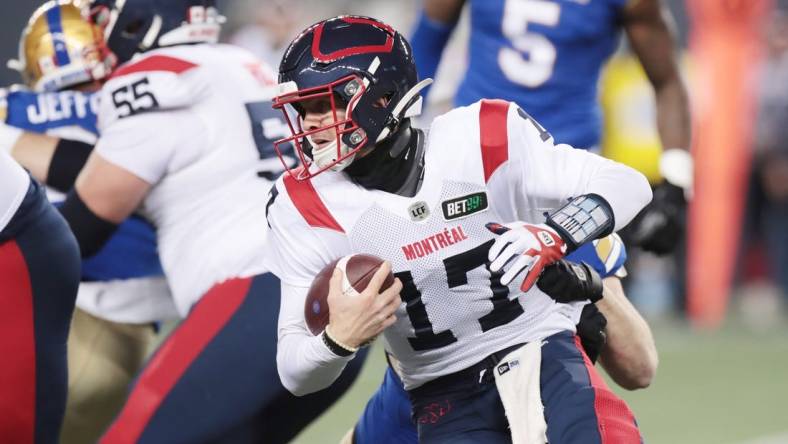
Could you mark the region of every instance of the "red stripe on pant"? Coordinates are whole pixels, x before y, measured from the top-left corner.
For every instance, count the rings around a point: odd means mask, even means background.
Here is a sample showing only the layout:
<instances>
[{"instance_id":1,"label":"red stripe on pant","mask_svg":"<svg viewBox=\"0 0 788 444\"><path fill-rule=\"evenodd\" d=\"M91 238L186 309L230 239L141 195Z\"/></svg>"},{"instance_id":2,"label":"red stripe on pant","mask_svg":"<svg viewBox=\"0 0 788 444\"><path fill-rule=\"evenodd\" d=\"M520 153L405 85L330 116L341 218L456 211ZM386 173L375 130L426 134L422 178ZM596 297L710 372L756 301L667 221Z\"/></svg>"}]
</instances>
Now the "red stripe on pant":
<instances>
[{"instance_id":1,"label":"red stripe on pant","mask_svg":"<svg viewBox=\"0 0 788 444\"><path fill-rule=\"evenodd\" d=\"M624 401L612 392L598 373L583 349L579 337L575 336L575 344L581 353L594 391L594 408L596 415L602 444L624 444L641 443L642 440L632 412Z\"/></svg>"},{"instance_id":2,"label":"red stripe on pant","mask_svg":"<svg viewBox=\"0 0 788 444\"><path fill-rule=\"evenodd\" d=\"M228 280L211 288L195 306L188 316L159 349L140 375L122 411L100 442L106 444L137 443L151 418L174 386L206 346L226 324L232 317L243 302L251 284L252 278Z\"/></svg>"},{"instance_id":3,"label":"red stripe on pant","mask_svg":"<svg viewBox=\"0 0 788 444\"><path fill-rule=\"evenodd\" d=\"M26 444L34 442L35 431L36 361L32 287L26 262L19 247L14 240L0 244L0 355L9 360L0 366L0 435L3 443L15 443Z\"/></svg>"}]
</instances>

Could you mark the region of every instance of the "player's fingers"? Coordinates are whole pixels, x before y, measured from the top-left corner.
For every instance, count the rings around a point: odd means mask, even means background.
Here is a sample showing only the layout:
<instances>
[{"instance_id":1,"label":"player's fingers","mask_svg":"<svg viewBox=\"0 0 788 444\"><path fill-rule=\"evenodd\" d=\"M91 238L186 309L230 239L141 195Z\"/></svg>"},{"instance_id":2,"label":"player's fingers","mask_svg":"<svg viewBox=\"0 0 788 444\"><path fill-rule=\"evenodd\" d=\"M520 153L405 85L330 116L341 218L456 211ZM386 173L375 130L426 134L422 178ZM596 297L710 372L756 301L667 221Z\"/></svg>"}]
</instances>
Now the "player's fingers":
<instances>
[{"instance_id":1,"label":"player's fingers","mask_svg":"<svg viewBox=\"0 0 788 444\"><path fill-rule=\"evenodd\" d=\"M492 262L493 261L500 256L500 255L505 248L516 241L516 236L513 236L514 233L510 232L506 232L494 240L494 242L488 251L488 261Z\"/></svg>"},{"instance_id":2,"label":"player's fingers","mask_svg":"<svg viewBox=\"0 0 788 444\"><path fill-rule=\"evenodd\" d=\"M395 323L397 319L395 315L391 315L386 318L382 324L382 330L384 330L389 327Z\"/></svg>"},{"instance_id":3,"label":"player's fingers","mask_svg":"<svg viewBox=\"0 0 788 444\"><path fill-rule=\"evenodd\" d=\"M505 268L507 263L512 260L521 256L522 256L523 244L520 240L515 242L509 243L491 263L490 266L491 271L495 272Z\"/></svg>"},{"instance_id":4,"label":"player's fingers","mask_svg":"<svg viewBox=\"0 0 788 444\"><path fill-rule=\"evenodd\" d=\"M511 282L523 271L527 269L533 263L535 259L530 256L521 255L516 259L501 277L501 282L503 285L507 285Z\"/></svg>"},{"instance_id":5,"label":"player's fingers","mask_svg":"<svg viewBox=\"0 0 788 444\"><path fill-rule=\"evenodd\" d=\"M342 293L343 289L342 290L343 272L338 268L334 268L332 275L329 282L329 294L339 292L337 293Z\"/></svg>"},{"instance_id":6,"label":"player's fingers","mask_svg":"<svg viewBox=\"0 0 788 444\"><path fill-rule=\"evenodd\" d=\"M383 310L387 306L401 299L399 295L402 288L401 281L396 277L394 283L374 297L374 303L372 307L373 310L378 311Z\"/></svg>"},{"instance_id":7,"label":"player's fingers","mask_svg":"<svg viewBox=\"0 0 788 444\"><path fill-rule=\"evenodd\" d=\"M388 261L384 261L374 274L371 279L365 290L365 291L373 291L375 294L380 293L380 290L384 282L389 274L391 270L391 266Z\"/></svg>"},{"instance_id":8,"label":"player's fingers","mask_svg":"<svg viewBox=\"0 0 788 444\"><path fill-rule=\"evenodd\" d=\"M537 280L541 272L544 267L544 261L541 257L537 257L534 261L529 267L526 271L525 279L521 285L521 291L526 292L531 289L531 288Z\"/></svg>"},{"instance_id":9,"label":"player's fingers","mask_svg":"<svg viewBox=\"0 0 788 444\"><path fill-rule=\"evenodd\" d=\"M388 313L394 313L399 308L402 303L402 301L400 298L398 292L389 302L386 306Z\"/></svg>"}]
</instances>

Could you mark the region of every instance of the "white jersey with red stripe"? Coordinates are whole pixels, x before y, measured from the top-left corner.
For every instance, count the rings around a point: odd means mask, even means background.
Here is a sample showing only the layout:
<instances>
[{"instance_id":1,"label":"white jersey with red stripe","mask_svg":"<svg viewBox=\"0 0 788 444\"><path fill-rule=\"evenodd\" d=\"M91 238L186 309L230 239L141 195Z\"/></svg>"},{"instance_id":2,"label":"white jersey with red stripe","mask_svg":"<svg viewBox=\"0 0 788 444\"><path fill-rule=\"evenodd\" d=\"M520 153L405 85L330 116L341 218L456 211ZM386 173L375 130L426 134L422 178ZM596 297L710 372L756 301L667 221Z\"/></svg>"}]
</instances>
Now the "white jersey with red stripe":
<instances>
[{"instance_id":1,"label":"white jersey with red stripe","mask_svg":"<svg viewBox=\"0 0 788 444\"><path fill-rule=\"evenodd\" d=\"M272 71L245 50L227 45L198 44L169 47L147 52L118 69L103 87L98 121L101 135L95 151L106 160L132 173L153 186L142 204L141 212L156 226L160 258L179 311L183 315L212 286L229 278L255 275L266 271L263 260L267 230L265 219L266 194L273 183L260 172L269 173L272 165L280 165L278 159L266 157L262 126L266 115L259 116L260 110L269 109L274 84Z\"/></svg>"},{"instance_id":2,"label":"white jersey with red stripe","mask_svg":"<svg viewBox=\"0 0 788 444\"><path fill-rule=\"evenodd\" d=\"M20 165L15 162L7 152L0 150L0 232L2 232L18 209L24 198L30 184L30 180L29 176Z\"/></svg>"},{"instance_id":3,"label":"white jersey with red stripe","mask_svg":"<svg viewBox=\"0 0 788 444\"><path fill-rule=\"evenodd\" d=\"M372 254L390 261L395 274L403 283L402 304L397 313L397 322L385 332L386 350L396 357L405 386L412 389L434 378L467 368L493 352L515 344L537 340L563 330L574 331L583 303L559 304L535 287L524 294L519 289L522 277L506 287L500 283L501 272L491 273L486 258L495 236L485 228L485 223L520 221L543 224L545 212L558 208L571 197L594 192L609 199L619 228L628 222L646 202L628 202L627 183L641 181L648 187L642 175L622 165L566 145L554 145L550 135L514 104L501 101L483 101L452 111L434 120L428 133L423 182L415 197L405 197L359 186L341 172L326 172L302 183L287 174L277 182L268 213L271 228L268 264L283 282L283 307L280 316L280 372L287 387L290 376L309 371L309 362L324 362L328 359L303 324L303 298L314 276L331 260L352 253Z\"/></svg>"}]
</instances>

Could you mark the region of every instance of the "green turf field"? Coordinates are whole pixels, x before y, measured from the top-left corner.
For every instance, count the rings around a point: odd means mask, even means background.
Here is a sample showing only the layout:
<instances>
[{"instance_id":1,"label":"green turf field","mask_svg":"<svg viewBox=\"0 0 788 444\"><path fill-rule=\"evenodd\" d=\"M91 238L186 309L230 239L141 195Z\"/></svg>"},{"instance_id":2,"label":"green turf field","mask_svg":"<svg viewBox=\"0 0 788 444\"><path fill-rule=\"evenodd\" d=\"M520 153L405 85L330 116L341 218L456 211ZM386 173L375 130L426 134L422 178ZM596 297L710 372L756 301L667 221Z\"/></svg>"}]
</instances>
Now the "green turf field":
<instances>
[{"instance_id":1,"label":"green turf field","mask_svg":"<svg viewBox=\"0 0 788 444\"><path fill-rule=\"evenodd\" d=\"M775 330L757 332L735 323L714 334L694 333L682 324L665 323L653 326L660 354L660 365L656 380L650 388L636 392L617 390L630 404L636 414L647 442L653 444L675 444L679 443L702 444L767 444L788 443L788 326ZM295 442L300 444L335 443L354 422L369 396L380 382L384 368L380 347L376 347L356 385L344 398L316 423L302 433Z\"/></svg>"}]
</instances>

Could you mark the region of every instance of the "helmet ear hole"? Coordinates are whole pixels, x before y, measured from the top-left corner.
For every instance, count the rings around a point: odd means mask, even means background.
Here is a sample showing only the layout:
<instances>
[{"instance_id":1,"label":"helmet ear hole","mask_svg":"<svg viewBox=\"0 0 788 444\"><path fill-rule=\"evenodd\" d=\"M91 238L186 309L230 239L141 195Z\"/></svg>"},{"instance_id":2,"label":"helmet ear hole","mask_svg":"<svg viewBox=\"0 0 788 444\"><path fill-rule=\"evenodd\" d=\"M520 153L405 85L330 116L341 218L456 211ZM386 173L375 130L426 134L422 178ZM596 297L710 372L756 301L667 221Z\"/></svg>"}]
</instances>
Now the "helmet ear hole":
<instances>
[{"instance_id":1,"label":"helmet ear hole","mask_svg":"<svg viewBox=\"0 0 788 444\"><path fill-rule=\"evenodd\" d=\"M139 34L143 27L144 21L140 19L141 20L136 20L129 23L122 31L123 37L128 38L134 38Z\"/></svg>"},{"instance_id":2,"label":"helmet ear hole","mask_svg":"<svg viewBox=\"0 0 788 444\"><path fill-rule=\"evenodd\" d=\"M371 105L375 108L384 108L388 107L396 93L396 91L389 91L378 99Z\"/></svg>"}]
</instances>

